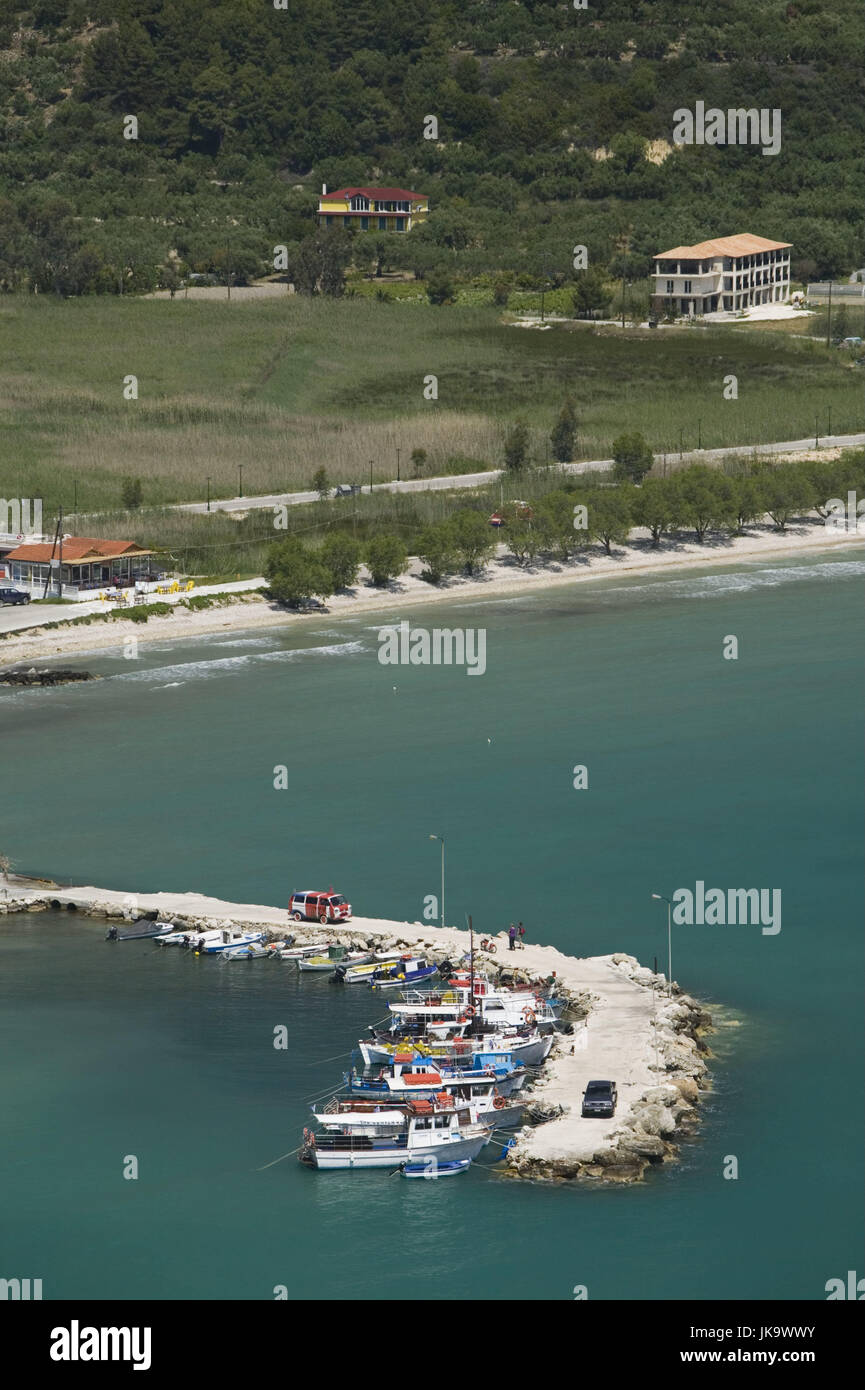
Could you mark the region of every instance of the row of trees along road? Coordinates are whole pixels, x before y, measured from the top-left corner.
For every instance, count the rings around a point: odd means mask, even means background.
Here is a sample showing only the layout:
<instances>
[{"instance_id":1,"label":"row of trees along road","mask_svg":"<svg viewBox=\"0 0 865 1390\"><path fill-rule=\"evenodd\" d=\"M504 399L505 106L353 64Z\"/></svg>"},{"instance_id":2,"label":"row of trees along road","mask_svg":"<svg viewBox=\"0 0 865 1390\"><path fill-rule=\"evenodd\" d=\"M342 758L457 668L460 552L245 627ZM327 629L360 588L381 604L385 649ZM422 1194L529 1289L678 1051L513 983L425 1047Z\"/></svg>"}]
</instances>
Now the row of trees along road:
<instances>
[{"instance_id":1,"label":"row of trees along road","mask_svg":"<svg viewBox=\"0 0 865 1390\"><path fill-rule=\"evenodd\" d=\"M491 527L487 508L462 507L441 521L423 526L412 539L412 549L425 566L423 577L436 584L455 573L478 574L492 558L501 540L521 564L545 554L565 561L590 544L600 543L607 554L627 540L633 527L646 528L657 547L664 536L688 529L701 543L712 530L738 534L767 515L781 532L797 517L816 511L825 518L831 498L846 500L848 493L865 491L865 453L847 453L836 461L800 461L778 465L759 460L732 463L737 472L725 472L698 463L666 477L643 476L638 484L625 475L621 481L587 486L575 482L545 494L530 506L516 501L504 506L502 528ZM408 570L409 552L404 540L385 532L363 543L344 532L334 530L317 550L289 538L272 545L265 573L275 598L294 607L354 586L365 562L372 584L383 587ZM625 437L631 459L638 451L639 435Z\"/></svg>"}]
</instances>

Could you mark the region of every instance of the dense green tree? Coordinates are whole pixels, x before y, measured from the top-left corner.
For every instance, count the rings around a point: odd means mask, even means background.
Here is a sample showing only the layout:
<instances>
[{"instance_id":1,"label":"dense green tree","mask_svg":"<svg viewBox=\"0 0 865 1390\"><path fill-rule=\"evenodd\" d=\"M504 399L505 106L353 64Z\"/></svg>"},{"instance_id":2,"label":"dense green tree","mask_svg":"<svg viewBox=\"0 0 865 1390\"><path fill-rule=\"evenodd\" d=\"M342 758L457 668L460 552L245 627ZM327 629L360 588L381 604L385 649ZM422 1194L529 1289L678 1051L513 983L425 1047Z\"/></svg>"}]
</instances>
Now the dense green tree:
<instances>
[{"instance_id":1,"label":"dense green tree","mask_svg":"<svg viewBox=\"0 0 865 1390\"><path fill-rule=\"evenodd\" d=\"M443 578L457 571L460 563L460 549L454 528L450 521L446 520L426 526L420 535L417 545L417 554L427 567L424 577L435 583L440 583Z\"/></svg>"},{"instance_id":2,"label":"dense green tree","mask_svg":"<svg viewBox=\"0 0 865 1390\"><path fill-rule=\"evenodd\" d=\"M681 501L675 478L664 479L646 477L633 495L633 523L649 530L654 547L659 546L663 533L675 530L682 520Z\"/></svg>"},{"instance_id":3,"label":"dense green tree","mask_svg":"<svg viewBox=\"0 0 865 1390\"><path fill-rule=\"evenodd\" d=\"M325 600L332 591L331 575L321 560L314 556L294 537L278 542L271 546L265 570L271 592L278 601L294 607L306 604L314 596Z\"/></svg>"},{"instance_id":4,"label":"dense green tree","mask_svg":"<svg viewBox=\"0 0 865 1390\"><path fill-rule=\"evenodd\" d=\"M613 476L618 482L630 481L638 484L652 468L653 460L652 452L641 433L635 431L619 435L613 442L612 451L614 462Z\"/></svg>"},{"instance_id":5,"label":"dense green tree","mask_svg":"<svg viewBox=\"0 0 865 1390\"><path fill-rule=\"evenodd\" d=\"M601 541L608 556L612 554L613 544L625 544L632 524L632 494L634 489L625 483L615 487L599 487L592 490L587 496L587 506L591 533Z\"/></svg>"},{"instance_id":6,"label":"dense green tree","mask_svg":"<svg viewBox=\"0 0 865 1390\"><path fill-rule=\"evenodd\" d=\"M504 460L505 468L510 472L519 472L526 466L528 459L529 434L527 424L522 421L517 421L507 431L504 444Z\"/></svg>"},{"instance_id":7,"label":"dense green tree","mask_svg":"<svg viewBox=\"0 0 865 1390\"><path fill-rule=\"evenodd\" d=\"M320 559L331 575L333 592L350 588L356 583L361 563L362 548L359 541L343 532L333 532L325 538L320 551Z\"/></svg>"},{"instance_id":8,"label":"dense green tree","mask_svg":"<svg viewBox=\"0 0 865 1390\"><path fill-rule=\"evenodd\" d=\"M469 574L478 573L493 555L497 547L498 539L486 516L479 512L468 509L462 509L454 514L452 521L454 542L463 565Z\"/></svg>"},{"instance_id":9,"label":"dense green tree","mask_svg":"<svg viewBox=\"0 0 865 1390\"><path fill-rule=\"evenodd\" d=\"M553 458L560 462L570 462L573 457L576 439L577 421L573 400L569 397L564 403L550 436Z\"/></svg>"},{"instance_id":10,"label":"dense green tree","mask_svg":"<svg viewBox=\"0 0 865 1390\"><path fill-rule=\"evenodd\" d=\"M680 499L683 524L693 527L698 541L702 543L708 530L727 524L731 518L731 501L719 479L720 475L706 465L697 464L677 472L675 479Z\"/></svg>"},{"instance_id":11,"label":"dense green tree","mask_svg":"<svg viewBox=\"0 0 865 1390\"><path fill-rule=\"evenodd\" d=\"M406 571L408 564L408 556L404 543L397 537L388 533L373 537L368 543L365 550L365 559L373 584L378 587L383 587Z\"/></svg>"}]
</instances>

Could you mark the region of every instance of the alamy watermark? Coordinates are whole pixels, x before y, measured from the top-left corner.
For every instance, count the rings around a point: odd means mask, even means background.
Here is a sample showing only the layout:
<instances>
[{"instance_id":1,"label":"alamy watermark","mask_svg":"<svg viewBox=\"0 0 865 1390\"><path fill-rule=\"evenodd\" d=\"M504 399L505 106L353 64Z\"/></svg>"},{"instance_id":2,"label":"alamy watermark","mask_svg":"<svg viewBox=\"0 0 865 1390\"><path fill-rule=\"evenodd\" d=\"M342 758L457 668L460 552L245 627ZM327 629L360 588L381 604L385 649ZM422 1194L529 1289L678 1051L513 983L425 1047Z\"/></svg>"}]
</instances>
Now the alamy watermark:
<instances>
[{"instance_id":1,"label":"alamy watermark","mask_svg":"<svg viewBox=\"0 0 865 1390\"><path fill-rule=\"evenodd\" d=\"M846 502L839 498L830 498L826 503L825 528L830 531L857 534L865 534L865 498L857 501L856 491L848 490Z\"/></svg>"},{"instance_id":2,"label":"alamy watermark","mask_svg":"<svg viewBox=\"0 0 865 1390\"><path fill-rule=\"evenodd\" d=\"M673 114L674 125L672 139L674 145L760 145L764 156L778 155L781 147L781 110L765 108L733 109L706 108L703 100L697 100L694 111L679 107Z\"/></svg>"},{"instance_id":3,"label":"alamy watermark","mask_svg":"<svg viewBox=\"0 0 865 1390\"><path fill-rule=\"evenodd\" d=\"M777 935L781 929L781 889L705 888L704 881L696 881L694 892L687 888L676 889L672 896L672 921L678 925L761 925L763 935Z\"/></svg>"},{"instance_id":4,"label":"alamy watermark","mask_svg":"<svg viewBox=\"0 0 865 1390\"><path fill-rule=\"evenodd\" d=\"M28 534L42 534L42 499L18 498L9 499L0 498L0 534L17 536Z\"/></svg>"},{"instance_id":5,"label":"alamy watermark","mask_svg":"<svg viewBox=\"0 0 865 1390\"><path fill-rule=\"evenodd\" d=\"M485 674L486 666L486 629L437 629L412 628L407 620L402 620L398 625L382 627L378 634L379 649L378 660L381 665L446 666L465 666L469 676Z\"/></svg>"}]
</instances>

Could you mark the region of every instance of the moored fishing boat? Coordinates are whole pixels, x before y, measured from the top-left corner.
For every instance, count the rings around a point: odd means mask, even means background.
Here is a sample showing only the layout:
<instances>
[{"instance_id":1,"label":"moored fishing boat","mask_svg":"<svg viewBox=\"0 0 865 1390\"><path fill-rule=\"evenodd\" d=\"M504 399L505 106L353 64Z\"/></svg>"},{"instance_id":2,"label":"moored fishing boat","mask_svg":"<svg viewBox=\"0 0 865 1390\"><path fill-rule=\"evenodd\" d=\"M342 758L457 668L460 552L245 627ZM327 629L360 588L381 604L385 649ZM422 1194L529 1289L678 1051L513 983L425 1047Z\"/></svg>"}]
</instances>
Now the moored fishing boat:
<instances>
[{"instance_id":1,"label":"moored fishing boat","mask_svg":"<svg viewBox=\"0 0 865 1390\"><path fill-rule=\"evenodd\" d=\"M336 966L340 964L356 966L371 962L371 952L347 952L345 947L335 946L329 949L327 953L304 958L298 959L298 969L303 972L324 972L333 973Z\"/></svg>"},{"instance_id":2,"label":"moored fishing boat","mask_svg":"<svg viewBox=\"0 0 865 1390\"><path fill-rule=\"evenodd\" d=\"M261 958L268 959L274 959L273 954L260 942L251 941L247 943L231 947L221 953L221 958L229 960Z\"/></svg>"},{"instance_id":3,"label":"moored fishing boat","mask_svg":"<svg viewBox=\"0 0 865 1390\"><path fill-rule=\"evenodd\" d=\"M381 1039L359 1040L359 1050L366 1066L391 1061L396 1052L405 1050L407 1044L422 1056L432 1057L458 1064L476 1052L491 1051L507 1051L527 1066L540 1066L549 1055L554 1039L554 1033L542 1035L532 1030L516 1030L508 1033L459 1038L441 1041L425 1041L421 1039L396 1039L392 1042Z\"/></svg>"},{"instance_id":4,"label":"moored fishing boat","mask_svg":"<svg viewBox=\"0 0 865 1390\"><path fill-rule=\"evenodd\" d=\"M492 1126L475 1121L468 1106L455 1106L449 1097L430 1101L415 1097L399 1108L376 1111L372 1102L354 1102L317 1116L326 1130L321 1135L305 1128L299 1155L301 1163L320 1169L398 1168L401 1164L476 1158L492 1135Z\"/></svg>"},{"instance_id":5,"label":"moored fishing boat","mask_svg":"<svg viewBox=\"0 0 865 1390\"><path fill-rule=\"evenodd\" d=\"M529 1072L523 1064L514 1061L509 1053L475 1053L469 1066L454 1067L434 1058L419 1058L410 1051L396 1054L392 1062L376 1068L370 1074L359 1074L355 1068L343 1075L349 1093L370 1098L385 1098L409 1093L427 1096L437 1091L446 1090L465 1100L492 1093L494 1088L504 1098L521 1091Z\"/></svg>"},{"instance_id":6,"label":"moored fishing boat","mask_svg":"<svg viewBox=\"0 0 865 1390\"><path fill-rule=\"evenodd\" d=\"M218 954L235 948L248 946L252 943L262 942L264 932L243 931L235 928L220 929L218 939L206 940L196 945L197 950L206 954Z\"/></svg>"},{"instance_id":7,"label":"moored fishing boat","mask_svg":"<svg viewBox=\"0 0 865 1390\"><path fill-rule=\"evenodd\" d=\"M175 923L141 918L124 926L111 925L106 932L105 940L118 941L154 938L158 940L165 940L170 935L174 933Z\"/></svg>"},{"instance_id":8,"label":"moored fishing boat","mask_svg":"<svg viewBox=\"0 0 865 1390\"><path fill-rule=\"evenodd\" d=\"M384 965L374 972L370 980L370 988L376 990L399 987L416 983L438 973L438 966L428 964L424 957L403 956L391 966Z\"/></svg>"}]
</instances>

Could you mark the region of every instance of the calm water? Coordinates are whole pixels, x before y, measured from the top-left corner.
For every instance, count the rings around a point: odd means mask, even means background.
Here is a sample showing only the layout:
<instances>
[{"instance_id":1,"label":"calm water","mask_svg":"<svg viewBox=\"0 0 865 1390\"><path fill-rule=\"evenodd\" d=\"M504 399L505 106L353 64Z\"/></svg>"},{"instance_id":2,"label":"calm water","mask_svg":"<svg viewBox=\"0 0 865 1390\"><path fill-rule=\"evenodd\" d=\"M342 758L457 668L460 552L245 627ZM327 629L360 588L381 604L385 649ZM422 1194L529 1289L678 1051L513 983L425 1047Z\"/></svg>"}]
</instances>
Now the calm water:
<instances>
[{"instance_id":1,"label":"calm water","mask_svg":"<svg viewBox=\"0 0 865 1390\"><path fill-rule=\"evenodd\" d=\"M856 1267L862 1232L860 1113L863 783L861 606L865 563L853 553L671 578L599 582L532 598L396 614L426 625L486 627L488 672L480 679L455 669L381 667L374 618L317 619L284 633L218 635L180 648L145 630L138 662L100 652L85 663L108 678L90 687L0 694L4 780L3 845L19 870L131 890L201 890L228 899L283 904L291 888L335 885L364 914L415 920L439 885L438 833L446 836L448 919L470 911L482 931L522 917L530 935L581 955L621 949L664 964L667 920L649 894L691 885L781 888L782 932L770 938L752 926L674 928L674 974L686 988L721 1006L714 1079L699 1140L683 1148L682 1161L635 1188L591 1191L505 1182L480 1169L446 1183L409 1183L384 1173L313 1175L290 1159L258 1171L297 1144L307 1102L335 1085L353 1042L382 1009L362 986L341 991L279 963L219 963L136 943L105 945L99 924L48 914L13 918L0 927L3 1276L42 1277L46 1297L268 1298L283 1283L292 1297L567 1298L579 1283L595 1298L821 1298L826 1280ZM291 790L273 790L274 766L288 766ZM724 637L739 637L739 661L721 659ZM289 1027L289 1051L272 1049L273 1027ZM124 1155L139 1159L139 1181L122 1180ZM739 1157L739 1180L722 1179L724 1155ZM589 790L572 789L574 765L588 766Z\"/></svg>"}]
</instances>

